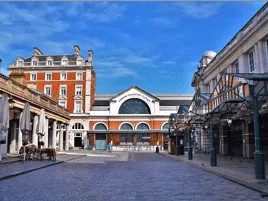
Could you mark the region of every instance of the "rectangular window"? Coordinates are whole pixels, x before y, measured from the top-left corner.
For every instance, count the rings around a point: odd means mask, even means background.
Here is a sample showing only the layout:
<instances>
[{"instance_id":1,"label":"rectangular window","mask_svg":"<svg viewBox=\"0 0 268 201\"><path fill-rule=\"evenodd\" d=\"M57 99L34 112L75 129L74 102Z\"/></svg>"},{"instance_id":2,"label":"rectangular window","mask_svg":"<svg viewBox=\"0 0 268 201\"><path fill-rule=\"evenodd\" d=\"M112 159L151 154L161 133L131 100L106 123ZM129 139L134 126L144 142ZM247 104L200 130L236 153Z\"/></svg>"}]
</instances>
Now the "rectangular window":
<instances>
[{"instance_id":1,"label":"rectangular window","mask_svg":"<svg viewBox=\"0 0 268 201\"><path fill-rule=\"evenodd\" d=\"M62 107L66 108L66 101L59 101L59 105Z\"/></svg>"},{"instance_id":2,"label":"rectangular window","mask_svg":"<svg viewBox=\"0 0 268 201\"><path fill-rule=\"evenodd\" d=\"M33 61L32 64L33 66L37 66L37 61Z\"/></svg>"},{"instance_id":3,"label":"rectangular window","mask_svg":"<svg viewBox=\"0 0 268 201\"><path fill-rule=\"evenodd\" d=\"M238 60L233 66L233 72L235 73L239 73L239 65Z\"/></svg>"},{"instance_id":4,"label":"rectangular window","mask_svg":"<svg viewBox=\"0 0 268 201\"><path fill-rule=\"evenodd\" d=\"M22 66L22 61L18 61L18 66Z\"/></svg>"},{"instance_id":5,"label":"rectangular window","mask_svg":"<svg viewBox=\"0 0 268 201\"><path fill-rule=\"evenodd\" d=\"M76 86L76 93L74 94L78 95L82 95L82 86Z\"/></svg>"},{"instance_id":6,"label":"rectangular window","mask_svg":"<svg viewBox=\"0 0 268 201\"><path fill-rule=\"evenodd\" d=\"M61 86L60 91L60 95L62 95L66 96L67 95L67 91L66 86Z\"/></svg>"},{"instance_id":7,"label":"rectangular window","mask_svg":"<svg viewBox=\"0 0 268 201\"><path fill-rule=\"evenodd\" d=\"M31 74L31 80L34 81L36 80L36 74Z\"/></svg>"},{"instance_id":8,"label":"rectangular window","mask_svg":"<svg viewBox=\"0 0 268 201\"><path fill-rule=\"evenodd\" d=\"M77 63L77 65L82 65L82 60L78 60Z\"/></svg>"},{"instance_id":9,"label":"rectangular window","mask_svg":"<svg viewBox=\"0 0 268 201\"><path fill-rule=\"evenodd\" d=\"M52 60L48 60L47 63L48 66L52 66Z\"/></svg>"},{"instance_id":10,"label":"rectangular window","mask_svg":"<svg viewBox=\"0 0 268 201\"><path fill-rule=\"evenodd\" d=\"M62 60L62 65L67 65L67 60Z\"/></svg>"},{"instance_id":11,"label":"rectangular window","mask_svg":"<svg viewBox=\"0 0 268 201\"><path fill-rule=\"evenodd\" d=\"M46 80L52 80L52 74L51 73L47 73L46 76Z\"/></svg>"},{"instance_id":12,"label":"rectangular window","mask_svg":"<svg viewBox=\"0 0 268 201\"><path fill-rule=\"evenodd\" d=\"M248 54L249 62L249 68L250 72L253 72L255 70L255 66L254 53L255 53L254 50L252 51Z\"/></svg>"},{"instance_id":13,"label":"rectangular window","mask_svg":"<svg viewBox=\"0 0 268 201\"><path fill-rule=\"evenodd\" d=\"M61 80L67 80L67 74L65 73L61 73Z\"/></svg>"},{"instance_id":14,"label":"rectangular window","mask_svg":"<svg viewBox=\"0 0 268 201\"><path fill-rule=\"evenodd\" d=\"M75 113L82 113L82 102L80 101L76 101Z\"/></svg>"},{"instance_id":15,"label":"rectangular window","mask_svg":"<svg viewBox=\"0 0 268 201\"><path fill-rule=\"evenodd\" d=\"M82 80L82 74L83 73L80 72L76 73L76 80Z\"/></svg>"},{"instance_id":16,"label":"rectangular window","mask_svg":"<svg viewBox=\"0 0 268 201\"><path fill-rule=\"evenodd\" d=\"M51 86L45 86L45 90L44 93L49 96L51 96Z\"/></svg>"}]
</instances>

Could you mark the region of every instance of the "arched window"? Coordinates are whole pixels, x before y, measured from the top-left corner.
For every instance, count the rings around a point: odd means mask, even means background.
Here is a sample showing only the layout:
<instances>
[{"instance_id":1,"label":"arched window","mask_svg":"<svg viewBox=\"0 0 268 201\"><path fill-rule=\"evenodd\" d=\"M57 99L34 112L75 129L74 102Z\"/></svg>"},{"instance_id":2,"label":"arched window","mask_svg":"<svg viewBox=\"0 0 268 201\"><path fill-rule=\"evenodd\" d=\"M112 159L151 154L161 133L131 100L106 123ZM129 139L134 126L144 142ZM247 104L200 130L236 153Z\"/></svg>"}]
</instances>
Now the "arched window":
<instances>
[{"instance_id":1,"label":"arched window","mask_svg":"<svg viewBox=\"0 0 268 201\"><path fill-rule=\"evenodd\" d=\"M94 129L95 130L107 130L106 126L104 124L100 123L96 125Z\"/></svg>"},{"instance_id":2,"label":"arched window","mask_svg":"<svg viewBox=\"0 0 268 201\"><path fill-rule=\"evenodd\" d=\"M143 143L141 144L148 143L150 142L150 134L146 133L141 133L143 134L137 134L137 143ZM149 130L149 126L146 124L144 123L142 123L137 126L137 130Z\"/></svg>"},{"instance_id":3,"label":"arched window","mask_svg":"<svg viewBox=\"0 0 268 201\"><path fill-rule=\"evenodd\" d=\"M125 144L132 143L132 140L133 138L131 133L125 133L124 135L124 133L120 135L120 144ZM130 124L126 123L125 123L121 125L120 130L133 130L132 126Z\"/></svg>"},{"instance_id":4,"label":"arched window","mask_svg":"<svg viewBox=\"0 0 268 201\"><path fill-rule=\"evenodd\" d=\"M84 129L84 126L80 123L75 123L72 128L73 129L75 130L80 129Z\"/></svg>"},{"instance_id":5,"label":"arched window","mask_svg":"<svg viewBox=\"0 0 268 201\"><path fill-rule=\"evenodd\" d=\"M162 126L162 130L168 130L169 129L169 125L170 124L166 123Z\"/></svg>"},{"instance_id":6,"label":"arched window","mask_svg":"<svg viewBox=\"0 0 268 201\"><path fill-rule=\"evenodd\" d=\"M119 110L119 114L151 114L149 106L142 100L133 98L135 99L131 99L127 100L120 106Z\"/></svg>"}]
</instances>

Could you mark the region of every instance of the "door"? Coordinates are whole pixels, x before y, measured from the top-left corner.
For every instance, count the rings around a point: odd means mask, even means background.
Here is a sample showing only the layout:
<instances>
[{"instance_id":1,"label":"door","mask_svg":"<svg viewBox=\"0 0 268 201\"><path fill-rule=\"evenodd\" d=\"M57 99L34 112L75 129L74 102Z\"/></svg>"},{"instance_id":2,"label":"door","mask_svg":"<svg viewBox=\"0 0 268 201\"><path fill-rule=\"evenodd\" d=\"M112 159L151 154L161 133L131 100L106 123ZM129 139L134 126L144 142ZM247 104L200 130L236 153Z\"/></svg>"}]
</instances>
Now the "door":
<instances>
[{"instance_id":1,"label":"door","mask_svg":"<svg viewBox=\"0 0 268 201\"><path fill-rule=\"evenodd\" d=\"M96 140L96 150L106 150L106 140Z\"/></svg>"},{"instance_id":2,"label":"door","mask_svg":"<svg viewBox=\"0 0 268 201\"><path fill-rule=\"evenodd\" d=\"M82 147L82 137L74 137L74 147Z\"/></svg>"}]
</instances>

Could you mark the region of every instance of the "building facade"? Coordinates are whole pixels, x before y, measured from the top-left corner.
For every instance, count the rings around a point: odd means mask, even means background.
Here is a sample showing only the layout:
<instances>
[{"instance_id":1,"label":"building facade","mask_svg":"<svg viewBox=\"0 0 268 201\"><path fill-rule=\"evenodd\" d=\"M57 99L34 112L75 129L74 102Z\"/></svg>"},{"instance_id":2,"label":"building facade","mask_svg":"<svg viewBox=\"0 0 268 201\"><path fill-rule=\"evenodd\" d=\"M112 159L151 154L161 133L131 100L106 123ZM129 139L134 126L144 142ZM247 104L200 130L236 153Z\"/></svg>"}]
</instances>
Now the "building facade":
<instances>
[{"instance_id":1,"label":"building facade","mask_svg":"<svg viewBox=\"0 0 268 201\"><path fill-rule=\"evenodd\" d=\"M193 77L192 84L196 91L189 110L199 114L206 114L210 112L218 112L226 110L225 114L221 113L221 121L214 125L215 145L218 153L222 155L230 155L239 156L247 158L252 158L255 150L254 140L254 123L252 118L245 119L237 117L234 113L238 107L242 109L246 107L252 109L252 102L247 101L251 95L250 88L250 82L254 83L255 87L255 93L261 93L266 91L266 86L263 85L264 79L268 72L268 4L266 3L232 39L218 54L212 51L208 51L202 56L198 68ZM268 156L268 140L267 135L268 131L266 126L267 114L259 116L261 124L260 131L264 154L267 159ZM211 137L204 127L200 129L199 142L199 149L205 152L209 152L211 144ZM263 98L259 100L259 109L265 103L267 94L263 93ZM262 82L258 83L254 81L254 76L263 76ZM232 105L237 105L236 108Z\"/></svg>"},{"instance_id":2,"label":"building facade","mask_svg":"<svg viewBox=\"0 0 268 201\"><path fill-rule=\"evenodd\" d=\"M192 94L151 94L143 90L136 86L131 87L120 93L116 94L95 94L96 88L96 74L93 65L92 57L93 53L90 49L88 52L88 61L79 55L80 49L76 44L74 47L74 54L70 55L49 55L45 56L38 48L35 48L32 56L28 58L18 57L9 67L9 77L16 80L29 88L39 91L55 100L70 112L70 121L69 146L72 148L85 148L89 145L94 149L101 150L106 149L107 143L112 143L114 150L154 150L156 146L164 146L167 142L167 138L168 126L168 120L170 113L176 113L182 104L189 104L192 98Z\"/></svg>"}]
</instances>

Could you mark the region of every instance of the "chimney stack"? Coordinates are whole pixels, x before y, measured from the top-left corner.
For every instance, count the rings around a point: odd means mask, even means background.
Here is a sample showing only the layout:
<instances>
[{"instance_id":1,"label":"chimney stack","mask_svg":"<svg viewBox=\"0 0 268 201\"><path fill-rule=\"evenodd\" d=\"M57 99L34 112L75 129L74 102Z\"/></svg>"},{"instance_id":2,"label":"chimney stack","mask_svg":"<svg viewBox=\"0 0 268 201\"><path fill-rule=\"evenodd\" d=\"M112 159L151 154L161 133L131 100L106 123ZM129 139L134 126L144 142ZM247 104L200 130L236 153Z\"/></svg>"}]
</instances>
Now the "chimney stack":
<instances>
[{"instance_id":1,"label":"chimney stack","mask_svg":"<svg viewBox=\"0 0 268 201\"><path fill-rule=\"evenodd\" d=\"M92 59L93 55L93 51L92 50L88 50L88 60L89 66L93 67L93 57Z\"/></svg>"},{"instance_id":2,"label":"chimney stack","mask_svg":"<svg viewBox=\"0 0 268 201\"><path fill-rule=\"evenodd\" d=\"M34 49L33 55L36 56L41 56L44 54L36 47L32 48Z\"/></svg>"},{"instance_id":3,"label":"chimney stack","mask_svg":"<svg viewBox=\"0 0 268 201\"><path fill-rule=\"evenodd\" d=\"M80 51L80 49L78 45L74 45L74 55L78 56Z\"/></svg>"}]
</instances>

